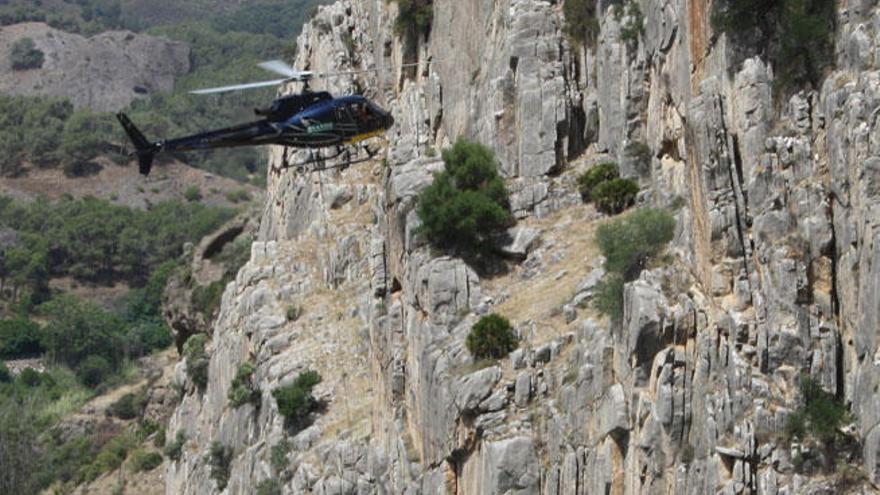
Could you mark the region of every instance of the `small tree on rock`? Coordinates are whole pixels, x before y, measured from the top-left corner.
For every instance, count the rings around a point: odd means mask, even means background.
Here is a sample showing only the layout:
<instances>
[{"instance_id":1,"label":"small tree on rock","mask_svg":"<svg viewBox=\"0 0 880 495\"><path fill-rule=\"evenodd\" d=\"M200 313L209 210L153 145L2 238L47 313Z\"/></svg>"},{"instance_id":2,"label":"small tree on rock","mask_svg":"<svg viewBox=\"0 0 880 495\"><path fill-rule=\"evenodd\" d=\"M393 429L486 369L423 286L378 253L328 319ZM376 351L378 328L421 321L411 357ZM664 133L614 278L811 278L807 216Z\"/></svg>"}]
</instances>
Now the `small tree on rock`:
<instances>
[{"instance_id":1,"label":"small tree on rock","mask_svg":"<svg viewBox=\"0 0 880 495\"><path fill-rule=\"evenodd\" d=\"M517 348L518 340L508 319L494 313L482 317L472 328L466 339L466 347L473 356L478 359L488 358L499 359L504 357Z\"/></svg>"},{"instance_id":2,"label":"small tree on rock","mask_svg":"<svg viewBox=\"0 0 880 495\"><path fill-rule=\"evenodd\" d=\"M312 390L321 380L320 374L312 369L299 375L293 383L275 389L272 394L275 399L280 413L284 417L288 427L299 429L305 424L309 414L318 406L318 401L312 396Z\"/></svg>"},{"instance_id":3,"label":"small tree on rock","mask_svg":"<svg viewBox=\"0 0 880 495\"><path fill-rule=\"evenodd\" d=\"M447 170L434 175L434 182L419 195L417 213L422 223L420 231L435 246L453 251L468 257L479 258L493 253L495 248L494 240L513 221L509 210L507 189L497 172L494 155L491 150L477 143L460 140L451 148L444 150L442 154Z\"/></svg>"}]
</instances>

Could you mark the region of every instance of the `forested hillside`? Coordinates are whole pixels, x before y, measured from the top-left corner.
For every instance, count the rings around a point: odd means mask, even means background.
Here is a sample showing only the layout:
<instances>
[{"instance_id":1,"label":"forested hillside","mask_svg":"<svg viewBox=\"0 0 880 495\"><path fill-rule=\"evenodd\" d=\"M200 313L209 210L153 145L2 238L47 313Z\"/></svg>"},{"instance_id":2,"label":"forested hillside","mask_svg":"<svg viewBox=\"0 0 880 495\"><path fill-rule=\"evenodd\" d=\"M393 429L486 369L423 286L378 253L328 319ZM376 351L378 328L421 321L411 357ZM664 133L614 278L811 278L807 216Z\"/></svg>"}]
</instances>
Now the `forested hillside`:
<instances>
[{"instance_id":1,"label":"forested hillside","mask_svg":"<svg viewBox=\"0 0 880 495\"><path fill-rule=\"evenodd\" d=\"M191 47L190 73L177 81L172 93L151 93L125 109L151 140L172 137L242 122L253 118L252 108L266 105L274 96L273 88L219 96L198 96L188 93L193 89L267 78L268 74L255 67L256 62L271 58L290 58L295 51L294 39L306 19L323 0L235 2L149 2L130 0L46 0L42 2L12 1L0 6L0 26L29 21L44 22L56 28L91 36L107 30L126 29L184 42ZM61 102L49 101L37 95L0 101L6 111L0 129L0 175L14 176L26 171L26 165L45 167L64 166L67 174L78 174L97 153L120 153L127 144L111 115L80 113ZM263 158L257 148L185 154L175 157L194 166L229 177L261 184L264 178ZM48 151L40 136L67 141L67 148ZM27 55L36 60L47 56L31 43ZM41 64L16 65L21 70L40 70ZM25 46L30 38L24 37L15 42ZM73 119L69 131L64 128L69 116ZM70 132L76 133L72 150Z\"/></svg>"},{"instance_id":2,"label":"forested hillside","mask_svg":"<svg viewBox=\"0 0 880 495\"><path fill-rule=\"evenodd\" d=\"M197 244L250 204L254 189L244 185L234 187L203 174L186 189L163 175L161 164L147 182L130 166L131 185L102 200L72 191L70 195L47 190L52 197L23 201L0 195L0 493L69 493L126 463L133 472L148 472L174 453L175 438L165 442L162 413L147 410L147 390L133 384L156 381L138 361L169 347L174 337L162 314L162 297L171 276L194 284L194 302L205 307L217 306L223 287L250 255L250 237L245 235L221 248L216 264L230 272L204 291L191 281L189 244ZM240 2L236 1L52 0L34 1L13 0L0 4L0 27L25 22L44 22L57 29L88 36L123 29L184 42L190 47L190 72L176 81L174 91L146 93L125 109L151 139L202 131L253 118L252 107L265 105L275 96L272 89L237 95L210 97L190 95L191 89L267 77L255 64L264 59L290 57L295 52L293 39L318 0ZM111 113L76 106L68 99L43 94L17 95L0 94L0 181L63 172L67 187L79 180L88 191L101 168L123 166L130 147ZM238 180L265 183L265 160L257 148L165 157ZM9 71L39 71L52 55L26 36L16 40ZM108 393L122 396L98 415L83 408ZM134 210L135 201L117 201L117 195L136 189L147 199ZM237 208L210 206L229 203ZM165 190L173 182L176 193Z\"/></svg>"}]
</instances>

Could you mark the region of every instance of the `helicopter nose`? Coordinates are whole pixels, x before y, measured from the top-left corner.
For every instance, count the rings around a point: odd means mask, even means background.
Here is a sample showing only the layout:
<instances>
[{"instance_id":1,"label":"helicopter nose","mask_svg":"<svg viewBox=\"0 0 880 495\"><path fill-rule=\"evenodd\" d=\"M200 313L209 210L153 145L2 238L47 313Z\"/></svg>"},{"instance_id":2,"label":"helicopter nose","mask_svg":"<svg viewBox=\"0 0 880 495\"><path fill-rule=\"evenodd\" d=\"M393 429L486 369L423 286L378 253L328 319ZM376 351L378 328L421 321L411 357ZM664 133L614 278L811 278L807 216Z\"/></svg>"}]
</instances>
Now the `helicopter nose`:
<instances>
[{"instance_id":1,"label":"helicopter nose","mask_svg":"<svg viewBox=\"0 0 880 495\"><path fill-rule=\"evenodd\" d=\"M394 125L395 121L393 117L392 117L390 113L389 113L385 115L384 122L384 128L387 129L391 128Z\"/></svg>"}]
</instances>

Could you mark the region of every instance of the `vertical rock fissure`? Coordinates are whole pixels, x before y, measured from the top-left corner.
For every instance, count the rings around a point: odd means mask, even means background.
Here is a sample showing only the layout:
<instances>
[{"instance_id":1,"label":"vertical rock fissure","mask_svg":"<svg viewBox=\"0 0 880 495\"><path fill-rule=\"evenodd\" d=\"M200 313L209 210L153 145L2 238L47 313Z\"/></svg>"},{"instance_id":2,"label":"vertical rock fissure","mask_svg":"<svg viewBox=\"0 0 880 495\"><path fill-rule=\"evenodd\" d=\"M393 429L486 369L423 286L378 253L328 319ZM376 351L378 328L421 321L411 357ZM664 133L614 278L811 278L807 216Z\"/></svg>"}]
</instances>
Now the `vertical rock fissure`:
<instances>
[{"instance_id":1,"label":"vertical rock fissure","mask_svg":"<svg viewBox=\"0 0 880 495\"><path fill-rule=\"evenodd\" d=\"M829 193L827 197L829 213L828 211L831 238L830 240L831 276L830 293L832 317L837 329L836 336L837 340L835 366L835 378L836 386L835 395L838 400L843 401L845 398L845 371L843 345L843 336L844 328L842 319L840 313L840 307L838 289L838 256L837 239L834 218L834 211L835 199L833 194Z\"/></svg>"},{"instance_id":2,"label":"vertical rock fissure","mask_svg":"<svg viewBox=\"0 0 880 495\"><path fill-rule=\"evenodd\" d=\"M746 231L745 224L746 222L747 200L742 184L743 179L741 154L739 150L739 140L737 134L728 134L730 137L728 144L731 154L730 160L727 168L730 182L735 196L734 204L736 219L735 226L739 242L742 252L742 263L745 276L745 280L749 288L749 297L751 300L751 270L749 264L750 251L748 247L750 245L746 240ZM724 122L724 107L723 102L718 102L722 112L721 122ZM721 131L727 133L727 129L725 128Z\"/></svg>"}]
</instances>

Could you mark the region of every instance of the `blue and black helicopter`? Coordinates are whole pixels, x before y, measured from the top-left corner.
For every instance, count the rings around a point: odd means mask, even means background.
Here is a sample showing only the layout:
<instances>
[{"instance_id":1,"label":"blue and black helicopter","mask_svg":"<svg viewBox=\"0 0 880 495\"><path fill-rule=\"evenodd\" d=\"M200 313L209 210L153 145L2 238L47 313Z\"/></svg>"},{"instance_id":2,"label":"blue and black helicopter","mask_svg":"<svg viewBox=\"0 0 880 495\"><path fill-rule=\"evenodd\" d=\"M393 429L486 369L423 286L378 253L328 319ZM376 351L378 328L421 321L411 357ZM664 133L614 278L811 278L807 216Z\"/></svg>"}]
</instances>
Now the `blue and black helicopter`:
<instances>
[{"instance_id":1,"label":"blue and black helicopter","mask_svg":"<svg viewBox=\"0 0 880 495\"><path fill-rule=\"evenodd\" d=\"M370 71L353 71L320 74L308 71L297 71L280 60L258 63L261 68L286 76L281 79L198 90L191 93L207 94L274 86L291 82L303 82L304 86L302 93L277 98L268 108L254 110L263 119L253 122L179 138L149 142L125 114L117 113L117 118L134 145L141 174L148 176L156 153L262 145L280 145L320 151L316 153L310 150L308 159L287 166L302 168L310 164L318 164L320 168L332 168L325 166L327 161L341 158L343 167L371 159L376 153L367 146L362 146L367 156L363 157L356 145L367 139L383 135L395 122L389 113L363 96L355 95L336 97L325 91L310 91L308 84L311 79L335 77ZM322 156L320 152L324 148L336 148L330 156Z\"/></svg>"}]
</instances>

